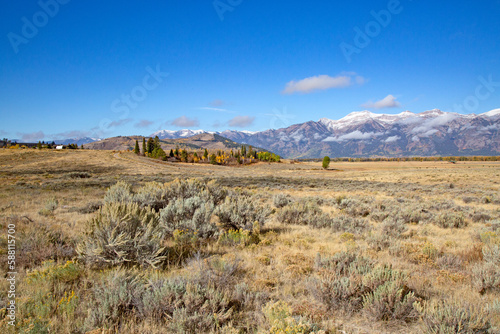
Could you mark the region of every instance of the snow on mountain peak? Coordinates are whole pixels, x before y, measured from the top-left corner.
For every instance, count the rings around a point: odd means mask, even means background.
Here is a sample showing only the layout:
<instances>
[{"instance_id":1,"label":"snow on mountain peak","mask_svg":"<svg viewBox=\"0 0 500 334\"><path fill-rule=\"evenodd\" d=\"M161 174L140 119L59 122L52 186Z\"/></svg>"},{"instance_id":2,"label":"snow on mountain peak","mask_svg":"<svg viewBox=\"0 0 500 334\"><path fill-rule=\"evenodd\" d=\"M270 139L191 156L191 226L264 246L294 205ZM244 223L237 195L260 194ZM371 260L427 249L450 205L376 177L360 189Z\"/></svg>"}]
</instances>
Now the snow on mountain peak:
<instances>
[{"instance_id":1,"label":"snow on mountain peak","mask_svg":"<svg viewBox=\"0 0 500 334\"><path fill-rule=\"evenodd\" d=\"M500 109L493 109L495 110L491 110L491 111L480 114L482 116L484 116L491 117L500 115Z\"/></svg>"}]
</instances>

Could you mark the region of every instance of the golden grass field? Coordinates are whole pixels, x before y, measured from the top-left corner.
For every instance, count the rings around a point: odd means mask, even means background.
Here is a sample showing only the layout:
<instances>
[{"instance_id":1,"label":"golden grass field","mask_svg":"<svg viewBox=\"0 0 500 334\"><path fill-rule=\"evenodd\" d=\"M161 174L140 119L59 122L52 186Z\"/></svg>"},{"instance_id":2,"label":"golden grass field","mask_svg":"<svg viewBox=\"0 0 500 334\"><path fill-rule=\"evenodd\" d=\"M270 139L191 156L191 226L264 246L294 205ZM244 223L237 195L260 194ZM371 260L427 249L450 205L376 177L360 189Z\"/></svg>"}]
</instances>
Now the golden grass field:
<instances>
[{"instance_id":1,"label":"golden grass field","mask_svg":"<svg viewBox=\"0 0 500 334\"><path fill-rule=\"evenodd\" d=\"M500 330L500 220L500 162L357 162L331 163L329 170L321 170L321 163L261 163L240 167L171 163L137 156L130 152L79 150L18 150L0 149L0 249L3 277L7 277L7 225L16 224L16 322L14 327L7 324L8 282L3 279L0 284L1 327L12 333L165 333L171 332L268 333L432 333L433 323L459 322L460 311L466 333L494 332ZM262 208L267 207L271 210L264 223L247 231L236 231L225 239L220 236L207 241L179 242L178 233L164 243L171 251L168 263L156 269L130 266L92 268L76 250L87 232L88 224L103 203L108 188L120 181L130 184L134 193L148 182L169 183L176 179L215 180L217 185L237 194L242 193ZM209 298L203 303L183 300L178 309L147 313L144 299L138 307L134 300L103 302L96 291L100 285L111 289L110 277L121 270L137 274L144 280L182 278L194 286L199 286L232 296L225 308L212 306ZM395 279L400 289L375 303L365 299L381 286L367 284L368 274L335 273L336 253L371 260L374 268L388 268L405 274L405 279ZM298 223L287 221L286 209L294 219L302 202L319 210ZM423 309L407 304L404 310L398 309L401 296L409 293ZM320 225L318 221L338 221L343 216L349 223L344 227ZM193 280L207 270L217 277L208 283ZM107 308L106 319L90 320L93 310ZM335 288L341 277L351 280L347 289ZM281 208L275 203L280 194L290 202ZM452 316L439 308L438 301L451 307ZM175 304L177 296L165 305ZM236 297L234 291L245 291ZM357 222L362 228L351 227ZM55 199L57 205L48 208Z\"/></svg>"}]
</instances>

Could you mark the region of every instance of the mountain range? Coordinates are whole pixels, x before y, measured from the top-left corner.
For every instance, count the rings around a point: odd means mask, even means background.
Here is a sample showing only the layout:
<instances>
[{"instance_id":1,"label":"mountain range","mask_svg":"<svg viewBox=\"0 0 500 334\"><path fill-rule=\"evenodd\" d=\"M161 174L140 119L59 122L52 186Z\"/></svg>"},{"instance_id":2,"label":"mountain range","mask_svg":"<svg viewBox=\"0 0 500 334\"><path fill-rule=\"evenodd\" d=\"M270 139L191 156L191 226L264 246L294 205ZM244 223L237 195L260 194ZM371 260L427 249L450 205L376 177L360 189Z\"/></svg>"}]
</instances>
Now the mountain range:
<instances>
[{"instance_id":1,"label":"mountain range","mask_svg":"<svg viewBox=\"0 0 500 334\"><path fill-rule=\"evenodd\" d=\"M318 158L326 155L333 157L405 156L496 155L500 154L500 109L481 114L458 114L435 109L419 113L407 111L397 114L378 114L367 111L353 112L338 120L323 118L316 122L311 121L279 129L274 129L258 132L228 130L217 134L237 142L264 148L287 158ZM178 138L206 132L202 130L188 130L174 131L164 130L151 134L160 138Z\"/></svg>"},{"instance_id":2,"label":"mountain range","mask_svg":"<svg viewBox=\"0 0 500 334\"><path fill-rule=\"evenodd\" d=\"M353 112L338 120L323 118L318 121L311 121L278 129L273 129L257 132L228 130L221 132L213 132L201 130L164 130L153 133L151 137L157 136L164 140L187 139L206 134L221 136L239 144L245 144L263 148L287 158L320 158L327 155L331 157L418 156L500 155L500 109L481 114L458 114L435 109L419 113L407 111L397 114L379 114L368 111ZM97 142L87 147L99 148L107 145Z\"/></svg>"}]
</instances>

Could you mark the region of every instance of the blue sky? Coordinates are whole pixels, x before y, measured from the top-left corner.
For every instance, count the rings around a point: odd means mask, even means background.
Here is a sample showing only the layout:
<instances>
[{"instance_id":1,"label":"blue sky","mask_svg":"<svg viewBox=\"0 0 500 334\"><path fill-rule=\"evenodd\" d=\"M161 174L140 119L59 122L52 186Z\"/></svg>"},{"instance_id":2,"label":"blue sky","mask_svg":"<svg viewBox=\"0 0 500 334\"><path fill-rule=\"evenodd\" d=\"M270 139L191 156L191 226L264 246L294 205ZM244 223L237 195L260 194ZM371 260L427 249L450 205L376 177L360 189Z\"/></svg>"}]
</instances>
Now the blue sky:
<instances>
[{"instance_id":1,"label":"blue sky","mask_svg":"<svg viewBox=\"0 0 500 334\"><path fill-rule=\"evenodd\" d=\"M42 0L10 2L0 12L0 136L34 141L83 136L148 135L157 130L189 128L221 131L228 129L258 131L323 118L339 119L353 111L367 110L392 114L407 110L419 112L435 108L463 113L482 113L500 107L500 0L444 2L403 0L379 1L291 1L283 2L238 0L111 1Z\"/></svg>"}]
</instances>

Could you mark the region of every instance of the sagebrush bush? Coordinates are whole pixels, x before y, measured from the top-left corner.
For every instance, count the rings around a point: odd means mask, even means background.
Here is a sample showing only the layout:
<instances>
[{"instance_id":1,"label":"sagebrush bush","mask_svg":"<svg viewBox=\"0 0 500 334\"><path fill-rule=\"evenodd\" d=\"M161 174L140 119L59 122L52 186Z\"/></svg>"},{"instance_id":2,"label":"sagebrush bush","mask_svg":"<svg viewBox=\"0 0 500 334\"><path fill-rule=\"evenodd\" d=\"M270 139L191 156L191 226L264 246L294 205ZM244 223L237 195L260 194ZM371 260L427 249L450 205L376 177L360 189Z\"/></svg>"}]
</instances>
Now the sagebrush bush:
<instances>
[{"instance_id":1,"label":"sagebrush bush","mask_svg":"<svg viewBox=\"0 0 500 334\"><path fill-rule=\"evenodd\" d=\"M475 334L488 333L491 326L488 314L486 310L470 304L446 300L448 301L433 301L422 304L418 302L415 304L415 308L420 314L424 327L424 333L433 334L464 333L462 334Z\"/></svg>"},{"instance_id":2,"label":"sagebrush bush","mask_svg":"<svg viewBox=\"0 0 500 334\"><path fill-rule=\"evenodd\" d=\"M216 207L214 213L219 219L220 226L225 230L239 230L241 229L251 231L256 221L260 226L264 226L267 217L270 215L271 211L269 207L259 205L256 200L252 197L244 194L240 195L233 194L227 197L223 203Z\"/></svg>"},{"instance_id":3,"label":"sagebrush bush","mask_svg":"<svg viewBox=\"0 0 500 334\"><path fill-rule=\"evenodd\" d=\"M330 226L334 231L339 232L346 232L356 234L361 234L370 228L369 227L368 223L365 219L347 216L343 215L338 216L334 217L330 220Z\"/></svg>"},{"instance_id":4,"label":"sagebrush bush","mask_svg":"<svg viewBox=\"0 0 500 334\"><path fill-rule=\"evenodd\" d=\"M148 206L152 208L156 211L158 211L166 206L172 196L167 185L156 182L150 182L142 186L137 191L133 196L133 201L138 203L142 207L146 207Z\"/></svg>"},{"instance_id":5,"label":"sagebrush bush","mask_svg":"<svg viewBox=\"0 0 500 334\"><path fill-rule=\"evenodd\" d=\"M500 268L496 264L489 262L484 263L476 264L472 267L472 280L474 288L481 294L483 294L489 291L500 291Z\"/></svg>"},{"instance_id":6,"label":"sagebrush bush","mask_svg":"<svg viewBox=\"0 0 500 334\"><path fill-rule=\"evenodd\" d=\"M133 198L131 187L127 182L119 181L108 189L105 195L104 200L105 203L127 203L132 202Z\"/></svg>"},{"instance_id":7,"label":"sagebrush bush","mask_svg":"<svg viewBox=\"0 0 500 334\"><path fill-rule=\"evenodd\" d=\"M417 299L413 292L409 292L407 287L400 281L388 281L378 287L372 292L363 297L363 311L367 316L376 321L384 321L397 320L407 322L415 321L419 315L413 306L414 303Z\"/></svg>"},{"instance_id":8,"label":"sagebrush bush","mask_svg":"<svg viewBox=\"0 0 500 334\"><path fill-rule=\"evenodd\" d=\"M449 212L445 212L436 217L434 221L435 224L443 228L462 228L467 226L468 225L463 214L461 213Z\"/></svg>"},{"instance_id":9,"label":"sagebrush bush","mask_svg":"<svg viewBox=\"0 0 500 334\"><path fill-rule=\"evenodd\" d=\"M197 196L184 199L180 198L172 201L163 209L160 212L160 221L162 226L169 235L173 235L174 230L181 230L185 231L196 232L199 237L204 238L209 238L214 236L217 234L218 230L217 226L211 222L211 217L214 210L214 205L210 202L208 202Z\"/></svg>"},{"instance_id":10,"label":"sagebrush bush","mask_svg":"<svg viewBox=\"0 0 500 334\"><path fill-rule=\"evenodd\" d=\"M284 224L305 225L309 224L316 227L324 227L330 225L329 217L322 212L321 208L317 204L310 201L300 201L291 206L292 205L286 206L277 211L276 217L279 222Z\"/></svg>"},{"instance_id":11,"label":"sagebrush bush","mask_svg":"<svg viewBox=\"0 0 500 334\"><path fill-rule=\"evenodd\" d=\"M144 278L135 271L120 269L108 273L92 286L90 293L90 298L87 303L88 315L85 321L85 326L87 330L99 328L119 328L121 323L126 320L134 319L138 319L139 313L143 308L143 296L145 289Z\"/></svg>"},{"instance_id":12,"label":"sagebrush bush","mask_svg":"<svg viewBox=\"0 0 500 334\"><path fill-rule=\"evenodd\" d=\"M47 216L51 215L57 208L59 203L57 199L53 197L49 199L48 199L45 204L44 207L39 212L40 215Z\"/></svg>"},{"instance_id":13,"label":"sagebrush bush","mask_svg":"<svg viewBox=\"0 0 500 334\"><path fill-rule=\"evenodd\" d=\"M273 203L275 207L280 208L287 206L291 201L291 200L290 196L280 193L273 196Z\"/></svg>"},{"instance_id":14,"label":"sagebrush bush","mask_svg":"<svg viewBox=\"0 0 500 334\"><path fill-rule=\"evenodd\" d=\"M124 204L120 203L105 204L96 215L87 222L85 234L77 249L80 258L91 266L106 266L125 265L129 266L138 265L145 267L157 267L165 258L162 245L165 235L165 230L161 225L157 214L149 208L141 208L135 203Z\"/></svg>"},{"instance_id":15,"label":"sagebrush bush","mask_svg":"<svg viewBox=\"0 0 500 334\"><path fill-rule=\"evenodd\" d=\"M302 317L293 317L291 309L289 305L281 300L277 302L268 302L262 309L268 323L269 328L267 333L278 334L322 334L327 332L320 329L315 325L311 324L309 320Z\"/></svg>"}]
</instances>

